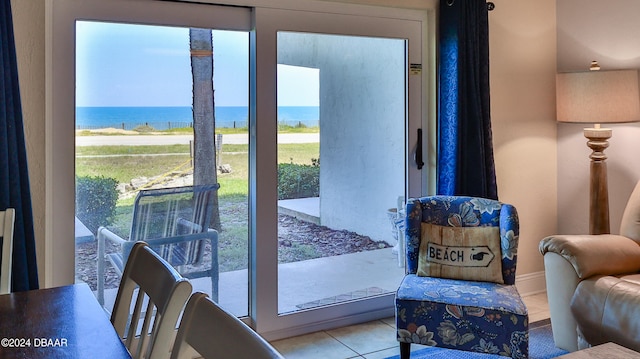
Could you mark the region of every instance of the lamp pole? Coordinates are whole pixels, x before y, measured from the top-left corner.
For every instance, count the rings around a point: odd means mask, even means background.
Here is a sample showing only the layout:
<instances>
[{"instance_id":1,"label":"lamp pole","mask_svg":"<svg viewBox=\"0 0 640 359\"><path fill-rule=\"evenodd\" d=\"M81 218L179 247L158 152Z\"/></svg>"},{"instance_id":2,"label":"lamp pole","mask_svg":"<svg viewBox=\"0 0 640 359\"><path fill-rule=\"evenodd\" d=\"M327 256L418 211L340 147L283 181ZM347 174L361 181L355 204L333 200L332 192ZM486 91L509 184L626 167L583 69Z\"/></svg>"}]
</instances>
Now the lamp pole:
<instances>
[{"instance_id":1,"label":"lamp pole","mask_svg":"<svg viewBox=\"0 0 640 359\"><path fill-rule=\"evenodd\" d=\"M608 139L612 136L612 130L607 128L601 128L598 124L593 128L584 128L584 136L588 139L587 144L592 151L590 158L590 205L589 234L610 234L609 209L607 170L606 161L607 157L603 152L609 145Z\"/></svg>"}]
</instances>

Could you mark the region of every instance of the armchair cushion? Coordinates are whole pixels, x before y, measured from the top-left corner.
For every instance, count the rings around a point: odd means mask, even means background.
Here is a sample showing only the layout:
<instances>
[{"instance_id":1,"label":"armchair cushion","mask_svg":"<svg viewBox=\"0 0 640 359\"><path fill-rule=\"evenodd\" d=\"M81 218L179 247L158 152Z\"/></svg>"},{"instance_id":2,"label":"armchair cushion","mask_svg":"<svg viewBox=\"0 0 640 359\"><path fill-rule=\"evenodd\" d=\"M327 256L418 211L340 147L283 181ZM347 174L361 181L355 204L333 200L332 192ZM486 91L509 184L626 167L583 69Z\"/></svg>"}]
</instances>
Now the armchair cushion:
<instances>
[{"instance_id":1,"label":"armchair cushion","mask_svg":"<svg viewBox=\"0 0 640 359\"><path fill-rule=\"evenodd\" d=\"M420 277L410 273L404 278L396 295L397 311L396 319L398 331L398 341L463 350L488 353L514 357L526 357L528 350L528 312L515 286L487 282L465 281L438 278ZM423 323L432 323L428 329Z\"/></svg>"},{"instance_id":2,"label":"armchair cushion","mask_svg":"<svg viewBox=\"0 0 640 359\"><path fill-rule=\"evenodd\" d=\"M481 281L486 281L504 284L502 270L500 242L495 239L500 237L499 227L457 227L441 226L422 222L422 237L419 250L418 267L417 275L444 278Z\"/></svg>"},{"instance_id":3,"label":"armchair cushion","mask_svg":"<svg viewBox=\"0 0 640 359\"><path fill-rule=\"evenodd\" d=\"M549 252L557 253L569 261L574 268L579 278L585 279L594 275L612 275L636 272L640 271L640 245L631 239L618 235L557 235L544 238L540 243L539 249L542 254Z\"/></svg>"}]
</instances>

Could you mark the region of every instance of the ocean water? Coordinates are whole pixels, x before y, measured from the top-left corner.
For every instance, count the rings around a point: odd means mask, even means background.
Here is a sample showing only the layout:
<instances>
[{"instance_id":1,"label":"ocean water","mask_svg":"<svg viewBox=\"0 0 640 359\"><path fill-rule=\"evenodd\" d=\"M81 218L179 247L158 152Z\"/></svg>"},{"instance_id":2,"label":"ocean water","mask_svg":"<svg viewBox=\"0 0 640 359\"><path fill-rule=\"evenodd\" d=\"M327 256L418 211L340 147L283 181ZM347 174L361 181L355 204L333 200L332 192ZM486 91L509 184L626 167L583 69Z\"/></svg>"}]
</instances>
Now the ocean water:
<instances>
[{"instance_id":1,"label":"ocean water","mask_svg":"<svg viewBox=\"0 0 640 359\"><path fill-rule=\"evenodd\" d=\"M139 126L148 125L158 130L192 126L192 107L76 107L76 129L95 129L112 127L129 130ZM319 116L319 107L293 106L278 107L278 122L293 126L301 124L309 127L318 126ZM216 127L239 128L247 126L248 112L248 107L226 106L226 107L215 107Z\"/></svg>"}]
</instances>

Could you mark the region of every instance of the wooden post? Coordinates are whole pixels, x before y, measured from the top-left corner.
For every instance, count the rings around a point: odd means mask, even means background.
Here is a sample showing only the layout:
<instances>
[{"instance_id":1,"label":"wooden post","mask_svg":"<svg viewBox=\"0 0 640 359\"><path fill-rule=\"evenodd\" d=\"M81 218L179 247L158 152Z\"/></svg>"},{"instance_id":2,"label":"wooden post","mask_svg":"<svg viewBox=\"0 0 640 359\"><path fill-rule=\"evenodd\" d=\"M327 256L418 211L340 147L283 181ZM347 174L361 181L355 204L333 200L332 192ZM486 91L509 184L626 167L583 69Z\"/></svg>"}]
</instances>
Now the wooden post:
<instances>
[{"instance_id":1,"label":"wooden post","mask_svg":"<svg viewBox=\"0 0 640 359\"><path fill-rule=\"evenodd\" d=\"M222 166L222 159L221 161L222 153L223 139L223 135L221 134L216 134L215 144L216 150L216 170L221 164Z\"/></svg>"}]
</instances>

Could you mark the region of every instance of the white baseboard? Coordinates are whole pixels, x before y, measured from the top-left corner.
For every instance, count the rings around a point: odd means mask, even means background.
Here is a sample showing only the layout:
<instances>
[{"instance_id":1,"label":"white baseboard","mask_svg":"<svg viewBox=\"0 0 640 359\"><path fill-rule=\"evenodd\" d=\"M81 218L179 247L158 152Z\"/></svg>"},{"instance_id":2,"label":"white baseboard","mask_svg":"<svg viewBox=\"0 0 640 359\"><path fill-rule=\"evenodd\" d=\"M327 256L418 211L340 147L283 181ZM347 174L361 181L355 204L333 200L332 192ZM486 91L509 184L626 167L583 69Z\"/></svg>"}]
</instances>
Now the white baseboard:
<instances>
[{"instance_id":1,"label":"white baseboard","mask_svg":"<svg viewBox=\"0 0 640 359\"><path fill-rule=\"evenodd\" d=\"M516 276L516 287L521 296L526 296L546 292L546 287L545 274L544 270L539 272L531 273Z\"/></svg>"}]
</instances>

